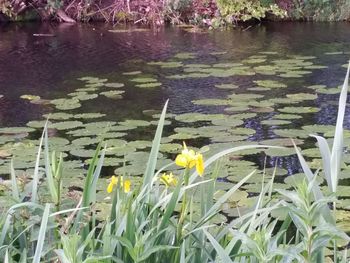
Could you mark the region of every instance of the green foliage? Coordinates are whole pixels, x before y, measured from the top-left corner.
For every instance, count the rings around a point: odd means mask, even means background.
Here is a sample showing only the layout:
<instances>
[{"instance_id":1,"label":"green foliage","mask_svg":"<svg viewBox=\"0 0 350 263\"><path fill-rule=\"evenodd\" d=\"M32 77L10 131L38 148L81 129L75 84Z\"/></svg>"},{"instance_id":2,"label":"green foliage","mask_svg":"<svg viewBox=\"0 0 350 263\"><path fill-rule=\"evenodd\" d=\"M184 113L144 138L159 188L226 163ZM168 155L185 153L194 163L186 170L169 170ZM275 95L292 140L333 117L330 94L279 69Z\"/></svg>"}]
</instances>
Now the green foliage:
<instances>
[{"instance_id":1,"label":"green foliage","mask_svg":"<svg viewBox=\"0 0 350 263\"><path fill-rule=\"evenodd\" d=\"M292 18L297 19L309 20L318 21L336 21L349 19L349 14L350 16L349 10L350 2L347 0L334 1L330 0L306 0L302 1L294 1L294 6L289 10L289 14Z\"/></svg>"},{"instance_id":2,"label":"green foliage","mask_svg":"<svg viewBox=\"0 0 350 263\"><path fill-rule=\"evenodd\" d=\"M217 4L219 8L222 17L224 17L228 21L246 21L252 19L260 19L265 17L266 13L270 13L280 17L285 17L284 11L280 9L277 5L273 4L269 1L251 0L247 1L233 0L217 0Z\"/></svg>"}]
</instances>

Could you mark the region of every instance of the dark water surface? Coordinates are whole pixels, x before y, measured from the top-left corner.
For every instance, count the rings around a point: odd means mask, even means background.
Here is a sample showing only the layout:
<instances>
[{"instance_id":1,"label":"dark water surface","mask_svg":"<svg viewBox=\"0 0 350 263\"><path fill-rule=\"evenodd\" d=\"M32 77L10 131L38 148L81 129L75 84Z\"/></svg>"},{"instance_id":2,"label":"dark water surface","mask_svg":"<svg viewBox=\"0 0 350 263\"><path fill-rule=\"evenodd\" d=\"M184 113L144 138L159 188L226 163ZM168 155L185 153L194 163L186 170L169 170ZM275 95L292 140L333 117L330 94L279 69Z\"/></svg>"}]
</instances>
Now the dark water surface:
<instances>
[{"instance_id":1,"label":"dark water surface","mask_svg":"<svg viewBox=\"0 0 350 263\"><path fill-rule=\"evenodd\" d=\"M4 95L0 102L0 127L25 126L28 121L43 119L42 114L56 111L51 105L36 105L19 98L24 94L38 95L46 99L60 98L84 85L76 79L86 76L105 78L110 82L121 82L125 84L125 94L121 100L111 100L101 96L90 102L84 102L81 110L88 112L98 112L106 114L105 120L121 121L127 119L142 119L146 116L141 111L151 109L161 109L166 100L170 99L169 112L178 114L187 112L222 113L223 107L193 105L192 100L207 98L224 98L230 91L213 88L215 84L232 83L239 85L238 91L242 92L253 86L252 82L258 76L234 76L227 78L209 78L174 80L165 78L170 72L177 73L177 69L164 70L157 67L146 65L150 61L164 61L181 52L195 52L196 57L185 62L207 64L240 62L250 56L261 54L258 52L277 52L278 58L291 55L316 56L312 63L329 66L325 69L315 70L302 78L289 78L284 80L288 85L288 89L276 89L266 93L265 98L279 97L289 93L306 92L305 88L310 85L321 84L333 89L341 84L345 75L345 68L340 66L349 60L350 42L350 23L271 23L259 25L245 31L239 30L220 30L203 33L192 33L176 27L157 28L142 32L114 33L107 31L113 27L103 24L82 24L76 25L58 24L11 24L0 27L0 94ZM318 113L308 114L287 127L293 128L308 124L335 124L338 94L332 95L320 94L316 100L308 101L305 105L321 108ZM137 89L121 72L139 71L156 76L162 84L161 88L149 89ZM269 117L268 113L245 121L243 127L253 128L257 132L248 139L258 141L275 137L270 126L263 126L259 122ZM32 34L53 34L53 37L37 37ZM227 52L219 56L210 55L211 52ZM350 128L349 113L344 124ZM330 52L343 52L339 55L326 55ZM290 160L289 166L294 166L295 158Z\"/></svg>"},{"instance_id":2,"label":"dark water surface","mask_svg":"<svg viewBox=\"0 0 350 263\"><path fill-rule=\"evenodd\" d=\"M143 60L147 61L168 59L178 52L195 52L199 55L190 63L219 63L218 59L208 55L209 52L226 51L225 55L221 56L222 61L238 62L242 59L262 51L276 51L281 54L315 55L323 65L330 66L325 70L320 70L303 79L304 85L313 84L324 84L333 88L340 84L344 75L344 70L340 71L338 65L346 62L349 55L337 56L325 56L324 52L340 51L349 52L350 42L350 25L346 23L272 23L254 27L244 32L237 30L208 32L207 34L195 34L171 27L155 29L148 32L114 33L106 31L112 27L108 25L86 25L14 24L0 27L0 92L5 98L0 104L1 113L0 126L25 125L28 121L41 117L42 113L49 110L38 106L23 102L18 96L25 94L35 94L45 98L56 98L73 91L80 83L75 82L77 78L85 76L107 77L111 80L120 81L120 72L136 70L140 70L140 66L129 60ZM129 94L123 100L108 106L104 105L102 109L110 114L111 119L131 118L130 114L137 115L143 110L156 107L160 108L166 99L170 98L170 111L177 112L202 111L191 103L191 99L220 96L224 93L211 88L215 80L206 80L194 81L186 80L178 86L173 86L169 83L154 92L144 92L140 91ZM321 112L320 116L315 116L317 122L322 123L334 118L334 112ZM243 85L249 85L249 78L238 77L233 80ZM34 37L36 33L54 34L54 37ZM322 97L316 102L320 107L323 101ZM98 102L94 107L99 108ZM163 72L156 72L161 76Z\"/></svg>"}]
</instances>

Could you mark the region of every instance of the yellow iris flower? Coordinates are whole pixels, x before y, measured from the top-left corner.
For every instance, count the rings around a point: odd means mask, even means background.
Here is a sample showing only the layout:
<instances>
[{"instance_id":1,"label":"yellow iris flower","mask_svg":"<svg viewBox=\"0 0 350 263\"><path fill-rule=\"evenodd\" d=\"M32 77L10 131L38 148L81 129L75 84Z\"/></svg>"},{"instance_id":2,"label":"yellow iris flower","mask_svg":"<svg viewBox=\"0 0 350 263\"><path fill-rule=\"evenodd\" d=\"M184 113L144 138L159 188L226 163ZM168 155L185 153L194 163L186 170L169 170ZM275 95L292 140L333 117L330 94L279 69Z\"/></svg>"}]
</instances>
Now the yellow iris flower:
<instances>
[{"instance_id":1,"label":"yellow iris flower","mask_svg":"<svg viewBox=\"0 0 350 263\"><path fill-rule=\"evenodd\" d=\"M167 173L162 173L164 174L160 177L160 181L163 182L166 186L167 187L172 186L176 186L177 182L177 180L172 173L166 174Z\"/></svg>"},{"instance_id":2,"label":"yellow iris flower","mask_svg":"<svg viewBox=\"0 0 350 263\"><path fill-rule=\"evenodd\" d=\"M176 165L186 168L192 169L195 165L197 173L201 176L203 175L204 171L204 163L202 154L198 153L197 153L191 149L189 150L186 145L183 141L183 146L184 148L181 153L182 154L177 155L177 156L175 160Z\"/></svg>"},{"instance_id":3,"label":"yellow iris flower","mask_svg":"<svg viewBox=\"0 0 350 263\"><path fill-rule=\"evenodd\" d=\"M129 180L125 180L124 182L122 175L120 178L120 187L123 188L124 192L126 193L130 192L131 188L131 181ZM113 175L109 184L107 188L107 192L110 193L113 191L114 186L118 185L119 178Z\"/></svg>"}]
</instances>

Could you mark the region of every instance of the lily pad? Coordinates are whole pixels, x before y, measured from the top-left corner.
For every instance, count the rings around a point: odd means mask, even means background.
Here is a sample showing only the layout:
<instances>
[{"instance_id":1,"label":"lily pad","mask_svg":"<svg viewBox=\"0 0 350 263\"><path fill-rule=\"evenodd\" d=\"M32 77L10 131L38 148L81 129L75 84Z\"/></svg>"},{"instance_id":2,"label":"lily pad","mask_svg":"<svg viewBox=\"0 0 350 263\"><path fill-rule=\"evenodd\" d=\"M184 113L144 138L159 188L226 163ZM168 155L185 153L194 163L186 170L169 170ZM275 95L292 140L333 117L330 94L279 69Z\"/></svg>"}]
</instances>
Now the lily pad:
<instances>
[{"instance_id":1,"label":"lily pad","mask_svg":"<svg viewBox=\"0 0 350 263\"><path fill-rule=\"evenodd\" d=\"M131 79L131 81L139 83L144 83L157 82L158 80L154 78L150 77L139 77Z\"/></svg>"},{"instance_id":2,"label":"lily pad","mask_svg":"<svg viewBox=\"0 0 350 263\"><path fill-rule=\"evenodd\" d=\"M140 71L131 71L127 72L123 72L122 74L127 76L131 76L136 75L143 73Z\"/></svg>"},{"instance_id":3,"label":"lily pad","mask_svg":"<svg viewBox=\"0 0 350 263\"><path fill-rule=\"evenodd\" d=\"M73 98L71 99L66 99L62 98L60 99L56 99L51 101L51 103L55 105L57 109L64 110L68 110L75 109L81 107L81 105L78 99Z\"/></svg>"},{"instance_id":4,"label":"lily pad","mask_svg":"<svg viewBox=\"0 0 350 263\"><path fill-rule=\"evenodd\" d=\"M319 111L321 109L314 107L310 107L304 106L306 107L286 107L279 109L278 110L278 111L286 113L300 113L298 114L307 113L315 113Z\"/></svg>"},{"instance_id":5,"label":"lily pad","mask_svg":"<svg viewBox=\"0 0 350 263\"><path fill-rule=\"evenodd\" d=\"M150 124L150 122L143 120L126 120L122 122L117 123L120 125L127 127L131 126L132 127L142 127L149 126Z\"/></svg>"},{"instance_id":6,"label":"lily pad","mask_svg":"<svg viewBox=\"0 0 350 263\"><path fill-rule=\"evenodd\" d=\"M21 95L20 98L32 101L33 100L37 100L41 99L40 96L34 95L29 95L25 94L27 95Z\"/></svg>"},{"instance_id":7,"label":"lily pad","mask_svg":"<svg viewBox=\"0 0 350 263\"><path fill-rule=\"evenodd\" d=\"M238 87L238 85L233 84L228 84L230 83L226 84L219 84L214 86L220 89L226 89L230 90L233 89L237 89Z\"/></svg>"},{"instance_id":8,"label":"lily pad","mask_svg":"<svg viewBox=\"0 0 350 263\"><path fill-rule=\"evenodd\" d=\"M293 138L308 138L310 133L304 130L298 129L275 129L273 132L277 135L282 137Z\"/></svg>"},{"instance_id":9,"label":"lily pad","mask_svg":"<svg viewBox=\"0 0 350 263\"><path fill-rule=\"evenodd\" d=\"M125 91L113 90L109 91L105 91L100 93L100 94L105 96L109 98L115 99L119 99L122 98L121 94L125 93Z\"/></svg>"},{"instance_id":10,"label":"lily pad","mask_svg":"<svg viewBox=\"0 0 350 263\"><path fill-rule=\"evenodd\" d=\"M286 95L287 97L297 101L312 100L314 100L318 98L317 94L303 93L297 93L293 94L288 94Z\"/></svg>"},{"instance_id":11,"label":"lily pad","mask_svg":"<svg viewBox=\"0 0 350 263\"><path fill-rule=\"evenodd\" d=\"M56 120L65 120L73 118L74 116L75 115L63 112L58 112L54 113L44 114L43 117L47 118L45 119Z\"/></svg>"},{"instance_id":12,"label":"lily pad","mask_svg":"<svg viewBox=\"0 0 350 263\"><path fill-rule=\"evenodd\" d=\"M149 83L137 84L136 87L143 88L153 88L158 87L162 85L162 83L158 82L151 82L153 83Z\"/></svg>"},{"instance_id":13,"label":"lily pad","mask_svg":"<svg viewBox=\"0 0 350 263\"><path fill-rule=\"evenodd\" d=\"M265 120L261 121L261 124L266 125L277 126L289 124L291 123L291 121L285 120L279 120L271 119L269 120Z\"/></svg>"},{"instance_id":14,"label":"lily pad","mask_svg":"<svg viewBox=\"0 0 350 263\"><path fill-rule=\"evenodd\" d=\"M201 121L211 121L215 119L224 119L226 116L222 114L212 114L194 113L186 113L178 115L174 118L178 121L182 122L191 123Z\"/></svg>"},{"instance_id":15,"label":"lily pad","mask_svg":"<svg viewBox=\"0 0 350 263\"><path fill-rule=\"evenodd\" d=\"M122 83L108 83L104 84L105 87L114 88L119 88L124 87L124 84Z\"/></svg>"},{"instance_id":16,"label":"lily pad","mask_svg":"<svg viewBox=\"0 0 350 263\"><path fill-rule=\"evenodd\" d=\"M149 148L152 146L152 142L151 141L141 140L138 140L134 141L130 141L129 140L128 145L134 147L138 149L142 149Z\"/></svg>"},{"instance_id":17,"label":"lily pad","mask_svg":"<svg viewBox=\"0 0 350 263\"><path fill-rule=\"evenodd\" d=\"M76 119L93 119L100 118L106 116L106 114L98 113L82 113L80 114L75 114L74 117Z\"/></svg>"},{"instance_id":18,"label":"lily pad","mask_svg":"<svg viewBox=\"0 0 350 263\"><path fill-rule=\"evenodd\" d=\"M275 119L289 120L296 119L301 119L302 117L301 115L291 114L277 114L272 117Z\"/></svg>"},{"instance_id":19,"label":"lily pad","mask_svg":"<svg viewBox=\"0 0 350 263\"><path fill-rule=\"evenodd\" d=\"M181 53L177 53L174 57L174 58L181 59L191 59L195 58L196 53L187 52L183 52Z\"/></svg>"},{"instance_id":20,"label":"lily pad","mask_svg":"<svg viewBox=\"0 0 350 263\"><path fill-rule=\"evenodd\" d=\"M160 61L156 61L158 62L149 62L148 65L154 65L159 66L163 68L178 68L183 66L182 62L172 61L164 61L166 62Z\"/></svg>"},{"instance_id":21,"label":"lily pad","mask_svg":"<svg viewBox=\"0 0 350 263\"><path fill-rule=\"evenodd\" d=\"M46 120L42 120L40 121L31 121L26 124L28 127L37 128L43 128L45 125L47 121ZM50 121L49 124L50 125L51 125Z\"/></svg>"},{"instance_id":22,"label":"lily pad","mask_svg":"<svg viewBox=\"0 0 350 263\"><path fill-rule=\"evenodd\" d=\"M4 128L0 128L0 133L5 134L16 134L27 133L35 131L35 129L27 127L6 127Z\"/></svg>"},{"instance_id":23,"label":"lily pad","mask_svg":"<svg viewBox=\"0 0 350 263\"><path fill-rule=\"evenodd\" d=\"M53 128L60 130L68 130L73 129L79 127L83 125L83 123L79 121L66 121L62 122L54 123L48 127Z\"/></svg>"},{"instance_id":24,"label":"lily pad","mask_svg":"<svg viewBox=\"0 0 350 263\"><path fill-rule=\"evenodd\" d=\"M254 81L258 86L270 88L285 88L288 86L283 83L273 80L258 80Z\"/></svg>"}]
</instances>

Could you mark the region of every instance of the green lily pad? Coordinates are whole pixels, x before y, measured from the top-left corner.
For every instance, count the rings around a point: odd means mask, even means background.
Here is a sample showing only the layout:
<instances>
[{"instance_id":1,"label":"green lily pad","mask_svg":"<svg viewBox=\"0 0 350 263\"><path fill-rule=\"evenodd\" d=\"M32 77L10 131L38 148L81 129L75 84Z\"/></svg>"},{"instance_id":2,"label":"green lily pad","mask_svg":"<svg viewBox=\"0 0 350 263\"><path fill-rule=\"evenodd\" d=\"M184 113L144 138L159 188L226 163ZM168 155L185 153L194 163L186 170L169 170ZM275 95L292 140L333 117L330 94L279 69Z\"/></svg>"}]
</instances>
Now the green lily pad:
<instances>
[{"instance_id":1,"label":"green lily pad","mask_svg":"<svg viewBox=\"0 0 350 263\"><path fill-rule=\"evenodd\" d=\"M143 73L140 71L130 71L128 72L123 72L122 75L130 76L137 75Z\"/></svg>"},{"instance_id":2,"label":"green lily pad","mask_svg":"<svg viewBox=\"0 0 350 263\"><path fill-rule=\"evenodd\" d=\"M40 96L34 95L29 95L25 94L27 95L21 95L20 98L32 101L33 100L37 100L41 99Z\"/></svg>"},{"instance_id":3,"label":"green lily pad","mask_svg":"<svg viewBox=\"0 0 350 263\"><path fill-rule=\"evenodd\" d=\"M84 158L90 158L95 154L95 150L91 149L77 148L76 149L72 149L70 152L71 155Z\"/></svg>"},{"instance_id":4,"label":"green lily pad","mask_svg":"<svg viewBox=\"0 0 350 263\"><path fill-rule=\"evenodd\" d=\"M64 110L68 110L75 109L81 107L81 105L78 99L73 98L71 99L66 99L62 98L60 99L56 99L51 101L51 103L55 105L57 109Z\"/></svg>"},{"instance_id":5,"label":"green lily pad","mask_svg":"<svg viewBox=\"0 0 350 263\"><path fill-rule=\"evenodd\" d=\"M28 127L37 128L43 128L45 125L47 121L46 120L42 120L40 121L31 121L26 124ZM50 125L51 125L50 121L49 124Z\"/></svg>"},{"instance_id":6,"label":"green lily pad","mask_svg":"<svg viewBox=\"0 0 350 263\"><path fill-rule=\"evenodd\" d=\"M94 137L96 138L86 137L83 137L76 139L72 141L72 144L76 146L83 146L96 144L100 142L100 138Z\"/></svg>"},{"instance_id":7,"label":"green lily pad","mask_svg":"<svg viewBox=\"0 0 350 263\"><path fill-rule=\"evenodd\" d=\"M303 156L308 157L317 158L321 158L321 154L319 149L317 148L308 148L310 149L305 149L301 152Z\"/></svg>"},{"instance_id":8,"label":"green lily pad","mask_svg":"<svg viewBox=\"0 0 350 263\"><path fill-rule=\"evenodd\" d=\"M196 100L192 101L193 103L193 104L197 105L220 106L225 106L230 105L230 100L224 99L199 99L201 100Z\"/></svg>"},{"instance_id":9,"label":"green lily pad","mask_svg":"<svg viewBox=\"0 0 350 263\"><path fill-rule=\"evenodd\" d=\"M298 93L294 94L288 94L286 95L287 97L292 99L295 100L299 101L308 100L314 100L318 98L317 94L303 93Z\"/></svg>"},{"instance_id":10,"label":"green lily pad","mask_svg":"<svg viewBox=\"0 0 350 263\"><path fill-rule=\"evenodd\" d=\"M5 134L16 134L27 133L35 131L35 129L27 127L3 127L5 128L0 128L0 133Z\"/></svg>"},{"instance_id":11,"label":"green lily pad","mask_svg":"<svg viewBox=\"0 0 350 263\"><path fill-rule=\"evenodd\" d=\"M250 87L252 88L247 88L247 90L252 91L268 91L272 89L265 87Z\"/></svg>"},{"instance_id":12,"label":"green lily pad","mask_svg":"<svg viewBox=\"0 0 350 263\"><path fill-rule=\"evenodd\" d=\"M275 119L289 120L296 119L301 119L302 117L301 115L291 114L277 114L272 117Z\"/></svg>"},{"instance_id":13,"label":"green lily pad","mask_svg":"<svg viewBox=\"0 0 350 263\"><path fill-rule=\"evenodd\" d=\"M240 63L217 63L219 64L214 64L213 67L220 68L230 68L242 66L242 64Z\"/></svg>"},{"instance_id":14,"label":"green lily pad","mask_svg":"<svg viewBox=\"0 0 350 263\"><path fill-rule=\"evenodd\" d=\"M338 88L324 88L320 89L317 89L316 92L322 94L336 94L340 93L341 90Z\"/></svg>"},{"instance_id":15,"label":"green lily pad","mask_svg":"<svg viewBox=\"0 0 350 263\"><path fill-rule=\"evenodd\" d=\"M79 121L62 121L64 122L53 123L53 124L48 127L50 128L54 128L60 130L68 130L73 129L79 127L83 125L83 123Z\"/></svg>"},{"instance_id":16,"label":"green lily pad","mask_svg":"<svg viewBox=\"0 0 350 263\"><path fill-rule=\"evenodd\" d=\"M306 131L310 134L324 133L331 132L331 134L328 134L331 136L335 129L335 126L329 125L304 125L306 126L302 126L302 129Z\"/></svg>"},{"instance_id":17,"label":"green lily pad","mask_svg":"<svg viewBox=\"0 0 350 263\"><path fill-rule=\"evenodd\" d=\"M120 88L126 86L122 83L107 83L103 85L106 87L113 88Z\"/></svg>"},{"instance_id":18,"label":"green lily pad","mask_svg":"<svg viewBox=\"0 0 350 263\"><path fill-rule=\"evenodd\" d=\"M100 94L109 98L118 99L122 98L121 94L125 93L125 91L113 90L109 91L105 91L100 93Z\"/></svg>"},{"instance_id":19,"label":"green lily pad","mask_svg":"<svg viewBox=\"0 0 350 263\"><path fill-rule=\"evenodd\" d=\"M264 96L265 95L257 94L251 94L253 93L245 94L234 94L236 93L229 95L228 98L233 99L239 101L245 101L250 100L263 98Z\"/></svg>"},{"instance_id":20,"label":"green lily pad","mask_svg":"<svg viewBox=\"0 0 350 263\"><path fill-rule=\"evenodd\" d=\"M226 118L220 119L215 119L211 121L213 125L229 127L236 127L242 125L244 123L241 119L237 118L235 118L235 115L230 115L232 116L227 116Z\"/></svg>"},{"instance_id":21,"label":"green lily pad","mask_svg":"<svg viewBox=\"0 0 350 263\"><path fill-rule=\"evenodd\" d=\"M131 126L132 127L142 127L149 126L150 124L150 122L143 120L126 120L122 122L117 123L120 125L127 127Z\"/></svg>"},{"instance_id":22,"label":"green lily pad","mask_svg":"<svg viewBox=\"0 0 350 263\"><path fill-rule=\"evenodd\" d=\"M178 68L183 66L182 62L172 61L162 62L164 61L158 61L156 62L150 62L146 64L150 65L154 65L159 66L163 68Z\"/></svg>"},{"instance_id":23,"label":"green lily pad","mask_svg":"<svg viewBox=\"0 0 350 263\"><path fill-rule=\"evenodd\" d=\"M138 140L134 141L130 141L129 140L128 145L134 147L138 149L142 149L149 148L152 146L152 142L151 141L141 140Z\"/></svg>"},{"instance_id":24,"label":"green lily pad","mask_svg":"<svg viewBox=\"0 0 350 263\"><path fill-rule=\"evenodd\" d=\"M288 185L292 186L293 187L297 187L298 185L299 184L303 182L303 180L306 180L307 182L307 178L305 174L301 173L296 173L298 174L295 174L288 176L284 179L284 182ZM319 184L323 183L324 181L324 180L321 176L317 176L316 182Z\"/></svg>"},{"instance_id":25,"label":"green lily pad","mask_svg":"<svg viewBox=\"0 0 350 263\"><path fill-rule=\"evenodd\" d=\"M243 106L232 106L234 107L230 107L223 109L227 112L245 112L251 109L249 108L251 107Z\"/></svg>"},{"instance_id":26,"label":"green lily pad","mask_svg":"<svg viewBox=\"0 0 350 263\"><path fill-rule=\"evenodd\" d=\"M261 121L261 124L266 125L277 126L289 124L291 123L291 121L285 120L279 120L271 119L269 120L265 120Z\"/></svg>"},{"instance_id":27,"label":"green lily pad","mask_svg":"<svg viewBox=\"0 0 350 263\"><path fill-rule=\"evenodd\" d=\"M209 68L212 66L205 64L194 64L190 63L183 66L186 68Z\"/></svg>"},{"instance_id":28,"label":"green lily pad","mask_svg":"<svg viewBox=\"0 0 350 263\"><path fill-rule=\"evenodd\" d=\"M191 59L195 58L196 53L184 52L180 53L177 53L174 57L174 58L181 59Z\"/></svg>"},{"instance_id":29,"label":"green lily pad","mask_svg":"<svg viewBox=\"0 0 350 263\"><path fill-rule=\"evenodd\" d=\"M279 157L288 156L296 154L296 153L294 148L285 148L281 149L271 148L266 150L265 149L265 154L271 157Z\"/></svg>"},{"instance_id":30,"label":"green lily pad","mask_svg":"<svg viewBox=\"0 0 350 263\"><path fill-rule=\"evenodd\" d=\"M63 112L58 112L54 113L44 114L43 117L47 119L54 120L65 120L73 118L75 115Z\"/></svg>"},{"instance_id":31,"label":"green lily pad","mask_svg":"<svg viewBox=\"0 0 350 263\"><path fill-rule=\"evenodd\" d=\"M131 81L139 83L144 83L157 82L158 80L154 78L150 77L139 77L131 79Z\"/></svg>"},{"instance_id":32,"label":"green lily pad","mask_svg":"<svg viewBox=\"0 0 350 263\"><path fill-rule=\"evenodd\" d=\"M160 149L159 150L160 152L171 153L177 153L181 151L182 147L182 145L181 144L173 143L164 143L160 145Z\"/></svg>"},{"instance_id":33,"label":"green lily pad","mask_svg":"<svg viewBox=\"0 0 350 263\"><path fill-rule=\"evenodd\" d=\"M249 59L244 60L241 62L245 63L252 64L258 64L263 63L267 60L264 58L251 58Z\"/></svg>"},{"instance_id":34,"label":"green lily pad","mask_svg":"<svg viewBox=\"0 0 350 263\"><path fill-rule=\"evenodd\" d=\"M315 113L319 111L321 109L314 107L283 107L285 108L278 109L278 111L286 113L300 113L298 114L307 113Z\"/></svg>"},{"instance_id":35,"label":"green lily pad","mask_svg":"<svg viewBox=\"0 0 350 263\"><path fill-rule=\"evenodd\" d=\"M137 87L142 88L153 88L158 87L162 85L162 83L158 82L153 82L151 83L146 83L134 85Z\"/></svg>"},{"instance_id":36,"label":"green lily pad","mask_svg":"<svg viewBox=\"0 0 350 263\"><path fill-rule=\"evenodd\" d=\"M98 113L82 113L80 114L75 114L74 117L76 119L93 119L100 118L106 116L106 114Z\"/></svg>"},{"instance_id":37,"label":"green lily pad","mask_svg":"<svg viewBox=\"0 0 350 263\"><path fill-rule=\"evenodd\" d=\"M289 146L293 146L293 143L291 139L287 138L278 138L276 139L269 139L261 141L259 143L264 145L279 146L283 146L287 147ZM294 143L297 145L303 144L303 140L299 139L293 139Z\"/></svg>"},{"instance_id":38,"label":"green lily pad","mask_svg":"<svg viewBox=\"0 0 350 263\"><path fill-rule=\"evenodd\" d=\"M211 121L215 119L224 119L226 116L222 114L212 114L194 113L186 113L178 115L174 118L178 121L187 123L191 123L201 121Z\"/></svg>"},{"instance_id":39,"label":"green lily pad","mask_svg":"<svg viewBox=\"0 0 350 263\"><path fill-rule=\"evenodd\" d=\"M74 98L80 101L82 101L94 99L98 97L98 94L81 94L79 95L72 98Z\"/></svg>"},{"instance_id":40,"label":"green lily pad","mask_svg":"<svg viewBox=\"0 0 350 263\"><path fill-rule=\"evenodd\" d=\"M230 83L225 84L219 84L214 86L220 89L226 89L230 90L233 89L237 89L238 87L238 86L234 84L228 84Z\"/></svg>"},{"instance_id":41,"label":"green lily pad","mask_svg":"<svg viewBox=\"0 0 350 263\"><path fill-rule=\"evenodd\" d=\"M275 129L273 132L277 135L282 137L293 138L308 138L310 133L304 130L298 129Z\"/></svg>"},{"instance_id":42,"label":"green lily pad","mask_svg":"<svg viewBox=\"0 0 350 263\"><path fill-rule=\"evenodd\" d=\"M258 86L270 88L285 88L288 86L280 82L273 80L257 80L253 82L258 85Z\"/></svg>"}]
</instances>

